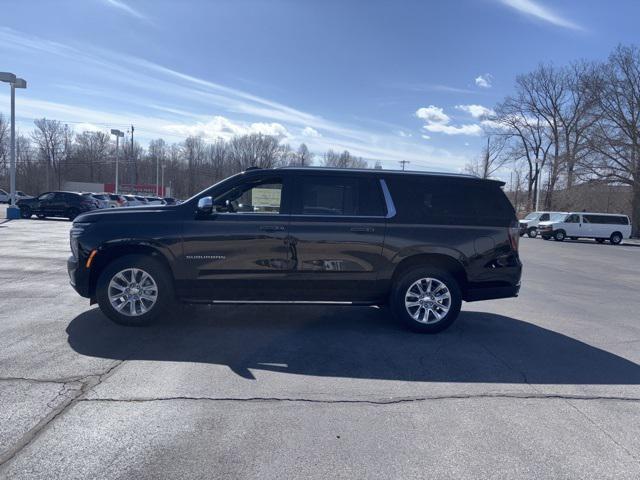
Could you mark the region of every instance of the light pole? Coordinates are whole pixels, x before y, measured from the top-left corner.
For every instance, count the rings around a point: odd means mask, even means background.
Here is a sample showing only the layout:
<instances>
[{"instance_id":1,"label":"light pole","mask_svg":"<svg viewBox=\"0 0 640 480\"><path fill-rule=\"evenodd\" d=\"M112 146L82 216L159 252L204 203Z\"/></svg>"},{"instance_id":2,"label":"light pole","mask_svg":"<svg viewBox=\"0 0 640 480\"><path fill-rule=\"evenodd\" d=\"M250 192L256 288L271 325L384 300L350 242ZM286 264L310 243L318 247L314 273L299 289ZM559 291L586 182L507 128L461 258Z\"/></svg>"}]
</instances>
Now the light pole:
<instances>
[{"instance_id":1,"label":"light pole","mask_svg":"<svg viewBox=\"0 0 640 480\"><path fill-rule=\"evenodd\" d=\"M14 74L7 72L0 72L0 81L10 83L11 87L11 125L10 148L10 205L7 211L7 219L15 219L20 218L19 210L16 204L16 173L15 138L15 88L26 88L27 83L24 79L18 78Z\"/></svg>"},{"instance_id":2,"label":"light pole","mask_svg":"<svg viewBox=\"0 0 640 480\"><path fill-rule=\"evenodd\" d=\"M166 165L163 164L161 168L161 178L162 192L162 196L166 198L166 194L164 186L164 173Z\"/></svg>"},{"instance_id":3,"label":"light pole","mask_svg":"<svg viewBox=\"0 0 640 480\"><path fill-rule=\"evenodd\" d=\"M124 132L117 129L111 129L111 134L116 136L116 151L115 155L116 159L115 170L115 194L118 194L119 188L119 178L118 167L119 163L118 158L119 138L124 137Z\"/></svg>"}]
</instances>

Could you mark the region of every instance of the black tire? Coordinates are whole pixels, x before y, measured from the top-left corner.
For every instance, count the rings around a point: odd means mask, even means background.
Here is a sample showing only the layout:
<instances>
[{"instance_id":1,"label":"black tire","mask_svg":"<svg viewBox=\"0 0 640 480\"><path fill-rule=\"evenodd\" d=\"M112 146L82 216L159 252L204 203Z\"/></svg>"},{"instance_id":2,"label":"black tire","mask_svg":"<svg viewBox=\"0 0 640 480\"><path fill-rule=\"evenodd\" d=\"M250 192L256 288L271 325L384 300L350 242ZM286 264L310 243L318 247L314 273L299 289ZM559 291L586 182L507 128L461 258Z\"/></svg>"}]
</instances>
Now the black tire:
<instances>
[{"instance_id":1,"label":"black tire","mask_svg":"<svg viewBox=\"0 0 640 480\"><path fill-rule=\"evenodd\" d=\"M446 271L430 267L416 267L402 274L394 283L390 299L390 305L396 319L415 332L422 333L436 333L445 330L455 321L459 314L461 306L462 296L458 283L452 275ZM450 297L447 311L442 319L428 323L423 323L413 318L405 304L405 297L415 282L426 278L434 279L444 285L448 292ZM427 322L433 314L427 309ZM423 307L418 307L419 312ZM424 314L418 313L419 316Z\"/></svg>"},{"instance_id":2,"label":"black tire","mask_svg":"<svg viewBox=\"0 0 640 480\"><path fill-rule=\"evenodd\" d=\"M528 231L527 229L527 234L529 237L530 238L536 238L538 235L538 229L534 227L531 227Z\"/></svg>"},{"instance_id":3,"label":"black tire","mask_svg":"<svg viewBox=\"0 0 640 480\"><path fill-rule=\"evenodd\" d=\"M619 245L622 242L623 238L622 234L619 232L613 232L611 235L609 240L611 244L615 245Z\"/></svg>"},{"instance_id":4,"label":"black tire","mask_svg":"<svg viewBox=\"0 0 640 480\"><path fill-rule=\"evenodd\" d=\"M73 221L80 213L80 212L77 208L73 208L74 207L67 209L67 211L65 213L65 217L66 217L71 221Z\"/></svg>"},{"instance_id":5,"label":"black tire","mask_svg":"<svg viewBox=\"0 0 640 480\"><path fill-rule=\"evenodd\" d=\"M566 237L566 233L562 230L557 230L559 231L554 232L553 236L556 241L560 241L560 242L564 241Z\"/></svg>"},{"instance_id":6,"label":"black tire","mask_svg":"<svg viewBox=\"0 0 640 480\"><path fill-rule=\"evenodd\" d=\"M126 326L145 326L152 323L165 313L169 312L174 304L174 293L172 281L168 271L164 265L150 256L144 255L126 255L108 264L99 276L96 288L96 295L98 303L102 312L115 323ZM117 310L111 303L109 299L109 286L112 279L119 273L129 268L133 268L141 270L152 278L157 288L157 299L146 312L133 315L128 315Z\"/></svg>"},{"instance_id":7,"label":"black tire","mask_svg":"<svg viewBox=\"0 0 640 480\"><path fill-rule=\"evenodd\" d=\"M605 240L606 239L600 238L596 238L595 241L600 244L603 244Z\"/></svg>"},{"instance_id":8,"label":"black tire","mask_svg":"<svg viewBox=\"0 0 640 480\"><path fill-rule=\"evenodd\" d=\"M32 214L31 208L27 206L25 206L20 208L20 212L21 218L26 219L27 219L31 218Z\"/></svg>"}]
</instances>

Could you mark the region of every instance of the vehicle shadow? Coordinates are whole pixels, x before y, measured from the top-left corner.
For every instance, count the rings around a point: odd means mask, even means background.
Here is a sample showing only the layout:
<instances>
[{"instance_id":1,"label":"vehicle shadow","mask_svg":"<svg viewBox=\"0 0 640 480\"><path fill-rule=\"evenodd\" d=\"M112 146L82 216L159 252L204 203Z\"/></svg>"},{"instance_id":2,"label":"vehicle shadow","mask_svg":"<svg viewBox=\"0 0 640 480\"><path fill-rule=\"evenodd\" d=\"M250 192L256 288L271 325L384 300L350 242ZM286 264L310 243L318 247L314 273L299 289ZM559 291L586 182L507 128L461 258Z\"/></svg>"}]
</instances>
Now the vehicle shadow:
<instances>
[{"instance_id":1,"label":"vehicle shadow","mask_svg":"<svg viewBox=\"0 0 640 480\"><path fill-rule=\"evenodd\" d=\"M112 323L97 309L90 310L73 319L67 329L69 345L77 352L86 356L114 359L207 363L225 365L244 378L252 379L251 370L265 370L313 376L431 382L531 383L546 384L640 384L640 366L626 359L558 333L513 318L487 313L463 312L452 328L437 335L421 335L412 333L394 324L387 309L344 307L275 306L237 306L186 307L167 320L148 328L125 328Z\"/></svg>"}]
</instances>

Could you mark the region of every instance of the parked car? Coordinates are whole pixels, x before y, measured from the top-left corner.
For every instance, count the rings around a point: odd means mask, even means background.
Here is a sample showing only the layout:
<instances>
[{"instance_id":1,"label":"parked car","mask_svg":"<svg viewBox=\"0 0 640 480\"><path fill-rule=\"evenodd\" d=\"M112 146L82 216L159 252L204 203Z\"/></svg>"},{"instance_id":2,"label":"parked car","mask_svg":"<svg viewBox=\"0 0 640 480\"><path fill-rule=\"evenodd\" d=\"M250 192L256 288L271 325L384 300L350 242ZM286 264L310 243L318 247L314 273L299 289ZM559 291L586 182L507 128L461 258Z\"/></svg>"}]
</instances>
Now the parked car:
<instances>
[{"instance_id":1,"label":"parked car","mask_svg":"<svg viewBox=\"0 0 640 480\"><path fill-rule=\"evenodd\" d=\"M164 200L164 199L157 197L145 197L147 204L154 205L166 205L166 203Z\"/></svg>"},{"instance_id":2,"label":"parked car","mask_svg":"<svg viewBox=\"0 0 640 480\"><path fill-rule=\"evenodd\" d=\"M75 192L56 191L44 193L35 198L23 199L17 202L20 212L22 218L30 218L35 214L38 218L53 217L65 217L72 220L80 214L94 210L98 208L95 200L91 197Z\"/></svg>"},{"instance_id":3,"label":"parked car","mask_svg":"<svg viewBox=\"0 0 640 480\"><path fill-rule=\"evenodd\" d=\"M123 195L117 194L104 194L108 197L109 201L109 205L112 209L113 208L123 207L127 205L127 201L125 197Z\"/></svg>"},{"instance_id":4,"label":"parked car","mask_svg":"<svg viewBox=\"0 0 640 480\"><path fill-rule=\"evenodd\" d=\"M131 195L124 195L124 199L125 198L127 202L126 207L139 206L146 205L146 202L143 200L138 199L143 197L139 197Z\"/></svg>"},{"instance_id":5,"label":"parked car","mask_svg":"<svg viewBox=\"0 0 640 480\"><path fill-rule=\"evenodd\" d=\"M177 202L175 198L171 197L164 197L163 199L167 205L175 205Z\"/></svg>"},{"instance_id":6,"label":"parked car","mask_svg":"<svg viewBox=\"0 0 640 480\"><path fill-rule=\"evenodd\" d=\"M522 236L526 234L531 238L535 238L538 233L537 227L539 223L545 221L549 221L552 214L557 213L564 213L562 212L540 211L535 211L537 212L532 212L526 215L524 219L519 220L520 234Z\"/></svg>"},{"instance_id":7,"label":"parked car","mask_svg":"<svg viewBox=\"0 0 640 480\"><path fill-rule=\"evenodd\" d=\"M601 213L570 212L565 214L558 214L552 217L549 221L539 223L538 228L543 239L548 240L552 238L558 241L563 241L568 237L574 240L581 238L593 238L599 243L604 243L605 240L609 240L614 245L620 244L624 238L630 238L632 229L630 224L629 217L625 215Z\"/></svg>"},{"instance_id":8,"label":"parked car","mask_svg":"<svg viewBox=\"0 0 640 480\"><path fill-rule=\"evenodd\" d=\"M109 200L107 195L105 194L96 193L92 192L83 192L82 195L88 196L92 198L96 201L98 208L109 208L110 206Z\"/></svg>"},{"instance_id":9,"label":"parked car","mask_svg":"<svg viewBox=\"0 0 640 480\"><path fill-rule=\"evenodd\" d=\"M3 190L5 189L0 189L0 203L5 203L9 204L10 202L10 192ZM34 198L30 196L21 191L16 191L16 202L22 199L23 199Z\"/></svg>"},{"instance_id":10,"label":"parked car","mask_svg":"<svg viewBox=\"0 0 640 480\"><path fill-rule=\"evenodd\" d=\"M462 302L518 296L522 268L518 253L518 224L513 208L501 188L505 183L464 175L319 168L284 168L276 169L253 169L230 177L179 205L102 210L77 217L70 234L72 255L67 262L71 283L79 294L98 303L102 311L115 322L131 326L152 323L176 298L186 302L220 303L275 302L294 303L389 304L398 319L415 331L433 333L447 328L457 318Z\"/></svg>"}]
</instances>

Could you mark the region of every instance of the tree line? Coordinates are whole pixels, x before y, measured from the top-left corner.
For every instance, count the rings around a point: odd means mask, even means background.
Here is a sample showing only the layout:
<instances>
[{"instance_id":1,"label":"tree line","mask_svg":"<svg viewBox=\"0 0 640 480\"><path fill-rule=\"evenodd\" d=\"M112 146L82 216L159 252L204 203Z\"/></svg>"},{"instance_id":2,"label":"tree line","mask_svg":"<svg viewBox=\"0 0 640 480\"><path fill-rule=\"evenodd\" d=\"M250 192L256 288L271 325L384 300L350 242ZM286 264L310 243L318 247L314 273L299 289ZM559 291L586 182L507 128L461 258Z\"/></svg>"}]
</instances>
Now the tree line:
<instances>
[{"instance_id":1,"label":"tree line","mask_svg":"<svg viewBox=\"0 0 640 480\"><path fill-rule=\"evenodd\" d=\"M171 186L172 196L186 198L224 178L252 166L267 168L283 166L310 166L316 164L322 166L367 168L367 162L346 150L341 152L330 150L318 157L303 143L295 149L275 137L261 134L249 134L207 143L201 136L190 136L182 142L170 144L162 139L151 140L145 149L140 143L123 140L117 153L115 139L106 132L98 131L74 132L73 128L60 121L42 118L34 121L34 129L27 135L18 133L16 137L16 160L17 188L33 195L49 190L62 189L65 181L105 183L114 183L115 176L116 154L118 159L120 184L155 184L164 169L164 185ZM9 120L0 113L0 186L7 189L9 181Z\"/></svg>"},{"instance_id":2,"label":"tree line","mask_svg":"<svg viewBox=\"0 0 640 480\"><path fill-rule=\"evenodd\" d=\"M517 76L513 93L504 98L482 121L486 137L481 157L467 165L467 170L484 178L511 173L512 191L522 189L528 211L535 208L537 191L540 191L539 207L549 210L556 209L558 192L578 191L577 187L590 183L624 186L631 189L631 204L634 232L640 232L640 48L619 45L604 62L577 61L565 66L541 63L534 71Z\"/></svg>"}]
</instances>

